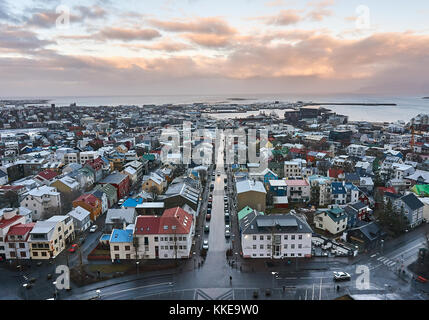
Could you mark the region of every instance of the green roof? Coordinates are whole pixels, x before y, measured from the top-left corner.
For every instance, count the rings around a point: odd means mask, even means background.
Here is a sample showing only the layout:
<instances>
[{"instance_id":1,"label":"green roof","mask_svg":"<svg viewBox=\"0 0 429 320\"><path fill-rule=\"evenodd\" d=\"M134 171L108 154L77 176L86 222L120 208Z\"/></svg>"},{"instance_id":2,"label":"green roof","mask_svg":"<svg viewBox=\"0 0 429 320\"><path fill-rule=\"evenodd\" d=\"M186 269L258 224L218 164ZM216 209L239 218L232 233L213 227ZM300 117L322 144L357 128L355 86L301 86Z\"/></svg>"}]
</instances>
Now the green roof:
<instances>
[{"instance_id":1,"label":"green roof","mask_svg":"<svg viewBox=\"0 0 429 320\"><path fill-rule=\"evenodd\" d=\"M239 221L245 217L250 213L253 212L253 209L248 206L247 206L244 208L239 212L238 213L238 219Z\"/></svg>"},{"instance_id":2,"label":"green roof","mask_svg":"<svg viewBox=\"0 0 429 320\"><path fill-rule=\"evenodd\" d=\"M150 161L154 161L155 159L155 155L153 154L144 154L142 157L142 158Z\"/></svg>"},{"instance_id":3,"label":"green roof","mask_svg":"<svg viewBox=\"0 0 429 320\"><path fill-rule=\"evenodd\" d=\"M425 184L427 185L415 185L411 190L417 195L429 196L429 185Z\"/></svg>"}]
</instances>

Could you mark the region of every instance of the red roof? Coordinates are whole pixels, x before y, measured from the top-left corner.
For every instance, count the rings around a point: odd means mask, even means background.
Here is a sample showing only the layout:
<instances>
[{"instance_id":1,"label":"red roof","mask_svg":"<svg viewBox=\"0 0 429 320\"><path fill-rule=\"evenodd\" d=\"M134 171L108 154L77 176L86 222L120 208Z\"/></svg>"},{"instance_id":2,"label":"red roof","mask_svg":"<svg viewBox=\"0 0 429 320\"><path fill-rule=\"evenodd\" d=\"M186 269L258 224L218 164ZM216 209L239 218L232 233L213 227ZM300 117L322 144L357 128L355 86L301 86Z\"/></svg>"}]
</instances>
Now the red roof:
<instances>
[{"instance_id":1,"label":"red roof","mask_svg":"<svg viewBox=\"0 0 429 320\"><path fill-rule=\"evenodd\" d=\"M290 152L295 153L303 153L305 152L304 149L292 148L291 147Z\"/></svg>"},{"instance_id":2,"label":"red roof","mask_svg":"<svg viewBox=\"0 0 429 320\"><path fill-rule=\"evenodd\" d=\"M344 174L344 170L342 169L341 169L332 168L328 170L328 177L334 178L338 178L339 175Z\"/></svg>"},{"instance_id":3,"label":"red roof","mask_svg":"<svg viewBox=\"0 0 429 320\"><path fill-rule=\"evenodd\" d=\"M0 229L3 229L11 225L18 220L23 218L24 217L20 215L16 215L10 219L6 219L2 218L0 221Z\"/></svg>"},{"instance_id":4,"label":"red roof","mask_svg":"<svg viewBox=\"0 0 429 320\"><path fill-rule=\"evenodd\" d=\"M160 222L160 217L154 216L138 216L136 220L135 229L135 234L141 235L148 234L158 234Z\"/></svg>"},{"instance_id":5,"label":"red roof","mask_svg":"<svg viewBox=\"0 0 429 320\"><path fill-rule=\"evenodd\" d=\"M46 180L51 180L57 176L58 176L58 173L52 170L47 169L39 173L38 176Z\"/></svg>"},{"instance_id":6,"label":"red roof","mask_svg":"<svg viewBox=\"0 0 429 320\"><path fill-rule=\"evenodd\" d=\"M190 232L193 221L192 215L187 212L179 207L175 207L177 208L166 209L161 217L153 216L141 216L137 217L135 229L135 234L141 235L156 234L189 234Z\"/></svg>"},{"instance_id":7,"label":"red roof","mask_svg":"<svg viewBox=\"0 0 429 320\"><path fill-rule=\"evenodd\" d=\"M6 185L2 185L1 187L0 185L0 190L4 190L8 191L9 190L16 191L20 190L24 188L25 187L20 185L10 186Z\"/></svg>"},{"instance_id":8,"label":"red roof","mask_svg":"<svg viewBox=\"0 0 429 320\"><path fill-rule=\"evenodd\" d=\"M15 225L10 228L7 234L7 237L11 235L16 236L23 236L27 234L29 235L30 231L33 229L36 224L37 223L21 224L22 223Z\"/></svg>"},{"instance_id":9,"label":"red roof","mask_svg":"<svg viewBox=\"0 0 429 320\"><path fill-rule=\"evenodd\" d=\"M84 202L94 207L96 207L100 204L100 200L97 198L92 194L83 194L75 200L73 201L76 202Z\"/></svg>"},{"instance_id":10,"label":"red roof","mask_svg":"<svg viewBox=\"0 0 429 320\"><path fill-rule=\"evenodd\" d=\"M86 163L87 164L93 168L93 169L97 171L103 168L104 163L100 156L99 158L90 160L87 160Z\"/></svg>"},{"instance_id":11,"label":"red roof","mask_svg":"<svg viewBox=\"0 0 429 320\"><path fill-rule=\"evenodd\" d=\"M307 181L302 179L300 180L285 180L285 181L288 187L289 186L293 186L291 187L298 186L307 186L309 185Z\"/></svg>"},{"instance_id":12,"label":"red roof","mask_svg":"<svg viewBox=\"0 0 429 320\"><path fill-rule=\"evenodd\" d=\"M377 190L383 194L386 192L394 193L395 194L397 193L394 187L378 187Z\"/></svg>"}]
</instances>

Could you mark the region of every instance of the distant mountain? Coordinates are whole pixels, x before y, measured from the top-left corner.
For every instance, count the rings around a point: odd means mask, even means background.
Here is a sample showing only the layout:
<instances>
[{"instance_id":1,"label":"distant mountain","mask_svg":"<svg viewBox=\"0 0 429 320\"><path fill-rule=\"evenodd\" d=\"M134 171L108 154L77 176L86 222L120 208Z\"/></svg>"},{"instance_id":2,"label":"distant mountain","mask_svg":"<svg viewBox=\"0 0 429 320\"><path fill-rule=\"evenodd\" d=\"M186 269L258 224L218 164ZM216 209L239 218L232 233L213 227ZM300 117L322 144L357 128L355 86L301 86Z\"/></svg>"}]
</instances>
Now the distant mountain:
<instances>
[{"instance_id":1,"label":"distant mountain","mask_svg":"<svg viewBox=\"0 0 429 320\"><path fill-rule=\"evenodd\" d=\"M421 99L429 99L429 95L428 97L424 97Z\"/></svg>"}]
</instances>

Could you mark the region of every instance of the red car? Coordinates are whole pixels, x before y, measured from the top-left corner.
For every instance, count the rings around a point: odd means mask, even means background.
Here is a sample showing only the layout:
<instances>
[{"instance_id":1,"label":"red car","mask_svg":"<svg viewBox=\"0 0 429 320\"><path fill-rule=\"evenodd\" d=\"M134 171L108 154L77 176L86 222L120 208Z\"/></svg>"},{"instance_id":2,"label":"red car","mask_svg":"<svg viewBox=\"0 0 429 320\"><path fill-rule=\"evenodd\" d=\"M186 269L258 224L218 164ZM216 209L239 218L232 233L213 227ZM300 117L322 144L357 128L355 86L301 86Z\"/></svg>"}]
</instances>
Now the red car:
<instances>
[{"instance_id":1,"label":"red car","mask_svg":"<svg viewBox=\"0 0 429 320\"><path fill-rule=\"evenodd\" d=\"M211 217L211 214L206 214L206 221L210 221Z\"/></svg>"},{"instance_id":2,"label":"red car","mask_svg":"<svg viewBox=\"0 0 429 320\"><path fill-rule=\"evenodd\" d=\"M76 250L78 246L77 244L73 244L69 250L67 250L71 253L74 253Z\"/></svg>"}]
</instances>

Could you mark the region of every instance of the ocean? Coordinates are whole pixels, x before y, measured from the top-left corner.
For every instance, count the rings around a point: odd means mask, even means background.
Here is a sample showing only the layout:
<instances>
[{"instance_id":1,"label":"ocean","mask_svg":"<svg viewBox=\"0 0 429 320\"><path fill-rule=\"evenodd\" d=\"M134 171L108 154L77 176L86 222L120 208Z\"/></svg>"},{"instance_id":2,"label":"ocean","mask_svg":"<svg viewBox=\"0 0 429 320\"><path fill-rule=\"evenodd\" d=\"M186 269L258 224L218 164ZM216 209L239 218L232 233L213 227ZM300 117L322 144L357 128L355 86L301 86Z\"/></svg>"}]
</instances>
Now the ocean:
<instances>
[{"instance_id":1,"label":"ocean","mask_svg":"<svg viewBox=\"0 0 429 320\"><path fill-rule=\"evenodd\" d=\"M46 99L58 106L65 106L75 103L80 106L90 106L146 105L209 103L233 103L242 105L254 103L272 102L276 101L285 102L294 102L298 101L328 103L338 103L342 102L349 103L394 103L398 106L324 106L336 112L349 116L349 121L367 121L378 122L383 121L394 122L398 120L408 121L417 115L423 113L429 113L429 100L422 99L423 96L402 96L352 95L301 95L279 94L238 94L232 95L156 95L124 96L56 97L2 97L2 99ZM238 116L241 114L227 114L231 117ZM282 116L282 111L278 113Z\"/></svg>"}]
</instances>

